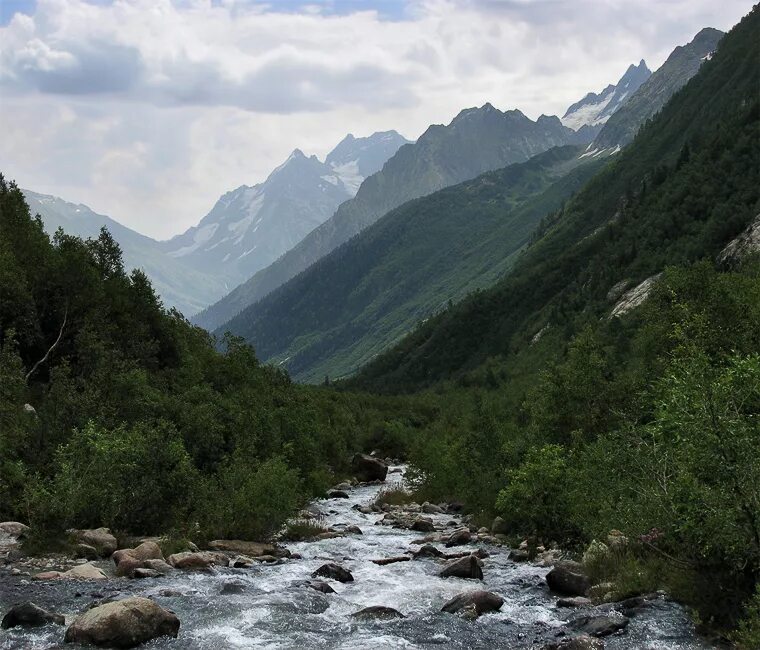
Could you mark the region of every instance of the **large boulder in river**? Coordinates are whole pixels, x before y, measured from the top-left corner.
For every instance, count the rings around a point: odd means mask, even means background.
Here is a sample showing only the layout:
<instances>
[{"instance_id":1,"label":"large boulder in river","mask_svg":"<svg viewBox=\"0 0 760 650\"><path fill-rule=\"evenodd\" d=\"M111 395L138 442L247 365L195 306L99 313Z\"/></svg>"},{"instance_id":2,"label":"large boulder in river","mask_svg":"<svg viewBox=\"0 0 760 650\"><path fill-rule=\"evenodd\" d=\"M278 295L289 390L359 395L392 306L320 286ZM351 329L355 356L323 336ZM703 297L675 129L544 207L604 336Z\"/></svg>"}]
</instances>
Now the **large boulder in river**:
<instances>
[{"instance_id":1,"label":"large boulder in river","mask_svg":"<svg viewBox=\"0 0 760 650\"><path fill-rule=\"evenodd\" d=\"M445 544L446 547L450 547L467 544L471 541L472 535L468 528L459 528L450 534Z\"/></svg>"},{"instance_id":2,"label":"large boulder in river","mask_svg":"<svg viewBox=\"0 0 760 650\"><path fill-rule=\"evenodd\" d=\"M351 614L352 618L380 620L388 620L392 619L405 618L403 614L392 608L385 606L369 606Z\"/></svg>"},{"instance_id":3,"label":"large boulder in river","mask_svg":"<svg viewBox=\"0 0 760 650\"><path fill-rule=\"evenodd\" d=\"M382 461L369 455L357 453L352 459L352 470L357 479L362 482L368 482L377 480L384 481L388 472L388 466Z\"/></svg>"},{"instance_id":4,"label":"large boulder in river","mask_svg":"<svg viewBox=\"0 0 760 650\"><path fill-rule=\"evenodd\" d=\"M333 579L343 583L348 582L352 582L354 579L351 573L346 569L334 563L327 563L318 568L312 575L312 577L323 577Z\"/></svg>"},{"instance_id":5,"label":"large boulder in river","mask_svg":"<svg viewBox=\"0 0 760 650\"><path fill-rule=\"evenodd\" d=\"M3 618L0 626L4 629L9 629L18 626L41 626L51 622L62 626L65 622L65 619L63 615L50 612L42 608L31 602L26 602L12 607Z\"/></svg>"},{"instance_id":6,"label":"large boulder in river","mask_svg":"<svg viewBox=\"0 0 760 650\"><path fill-rule=\"evenodd\" d=\"M499 610L502 606L504 601L500 596L494 593L483 590L475 590L477 591L463 592L458 594L442 606L441 611L449 613L457 613L466 608L473 607L478 615Z\"/></svg>"},{"instance_id":7,"label":"large boulder in river","mask_svg":"<svg viewBox=\"0 0 760 650\"><path fill-rule=\"evenodd\" d=\"M580 563L571 561L566 561L558 563L547 575L546 580L548 585L551 590L562 595L571 596L585 596L591 586L590 580L586 574L583 567Z\"/></svg>"},{"instance_id":8,"label":"large boulder in river","mask_svg":"<svg viewBox=\"0 0 760 650\"><path fill-rule=\"evenodd\" d=\"M265 555L272 555L276 556L287 555L286 551L272 544L268 543L240 540L214 540L208 543L208 548L215 551L225 551L248 556L253 557Z\"/></svg>"},{"instance_id":9,"label":"large boulder in river","mask_svg":"<svg viewBox=\"0 0 760 650\"><path fill-rule=\"evenodd\" d=\"M139 597L133 597L104 604L93 608L80 615L66 630L64 641L120 648L131 648L156 638L164 636L177 637L180 625L180 621L174 613L161 607L150 599Z\"/></svg>"},{"instance_id":10,"label":"large boulder in river","mask_svg":"<svg viewBox=\"0 0 760 650\"><path fill-rule=\"evenodd\" d=\"M444 578L449 577L454 577L483 580L483 575L481 565L481 561L473 555L469 555L464 557L454 560L448 564L440 571L439 575Z\"/></svg>"},{"instance_id":11,"label":"large boulder in river","mask_svg":"<svg viewBox=\"0 0 760 650\"><path fill-rule=\"evenodd\" d=\"M183 552L171 555L167 558L168 564L177 569L205 569L213 565L228 566L229 562L229 558L224 553L207 551L199 552Z\"/></svg>"},{"instance_id":12,"label":"large boulder in river","mask_svg":"<svg viewBox=\"0 0 760 650\"><path fill-rule=\"evenodd\" d=\"M67 531L77 543L84 544L94 547L102 557L108 557L116 550L118 545L115 537L108 528L101 527L96 529L72 529Z\"/></svg>"}]
</instances>

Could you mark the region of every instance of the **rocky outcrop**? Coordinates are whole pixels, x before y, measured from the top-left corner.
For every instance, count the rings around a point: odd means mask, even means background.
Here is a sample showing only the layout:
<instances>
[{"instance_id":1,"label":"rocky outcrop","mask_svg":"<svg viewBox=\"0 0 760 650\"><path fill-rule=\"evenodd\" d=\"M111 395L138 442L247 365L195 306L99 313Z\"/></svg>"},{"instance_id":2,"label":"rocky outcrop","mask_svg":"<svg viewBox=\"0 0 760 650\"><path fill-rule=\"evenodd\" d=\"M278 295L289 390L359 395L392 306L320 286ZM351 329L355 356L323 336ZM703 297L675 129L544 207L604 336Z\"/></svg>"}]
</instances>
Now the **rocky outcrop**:
<instances>
[{"instance_id":1,"label":"rocky outcrop","mask_svg":"<svg viewBox=\"0 0 760 650\"><path fill-rule=\"evenodd\" d=\"M312 577L323 577L336 580L343 583L348 582L352 582L354 579L351 573L341 566L334 563L327 563L318 568L312 575Z\"/></svg>"},{"instance_id":2,"label":"rocky outcrop","mask_svg":"<svg viewBox=\"0 0 760 650\"><path fill-rule=\"evenodd\" d=\"M174 613L162 608L150 599L139 597L133 597L101 605L93 608L78 617L66 631L64 641L120 648L131 648L161 636L177 637L180 625L180 621Z\"/></svg>"},{"instance_id":3,"label":"rocky outcrop","mask_svg":"<svg viewBox=\"0 0 760 650\"><path fill-rule=\"evenodd\" d=\"M388 466L382 461L369 455L356 453L351 461L352 470L357 479L362 482L366 482L378 480L384 481L388 472Z\"/></svg>"},{"instance_id":4,"label":"rocky outcrop","mask_svg":"<svg viewBox=\"0 0 760 650\"><path fill-rule=\"evenodd\" d=\"M483 590L475 590L477 591L463 592L458 594L442 606L441 611L449 613L457 613L466 608L473 606L477 615L500 610L504 601L500 596L494 593Z\"/></svg>"},{"instance_id":5,"label":"rocky outcrop","mask_svg":"<svg viewBox=\"0 0 760 650\"><path fill-rule=\"evenodd\" d=\"M481 567L482 563L478 558L473 555L470 555L454 560L445 566L439 573L440 576L445 578L450 577L454 577L483 580L483 575Z\"/></svg>"},{"instance_id":6,"label":"rocky outcrop","mask_svg":"<svg viewBox=\"0 0 760 650\"><path fill-rule=\"evenodd\" d=\"M721 266L728 267L734 266L739 263L742 259L751 254L760 251L760 214L758 214L750 225L724 248L717 257L717 261Z\"/></svg>"},{"instance_id":7,"label":"rocky outcrop","mask_svg":"<svg viewBox=\"0 0 760 650\"><path fill-rule=\"evenodd\" d=\"M5 614L0 625L3 629L8 629L19 626L38 627L50 623L62 625L66 622L63 615L50 612L42 608L31 602L27 602L14 606Z\"/></svg>"},{"instance_id":8,"label":"rocky outcrop","mask_svg":"<svg viewBox=\"0 0 760 650\"><path fill-rule=\"evenodd\" d=\"M366 619L385 620L405 618L403 614L392 608L384 606L369 606L351 614L351 618Z\"/></svg>"},{"instance_id":9,"label":"rocky outcrop","mask_svg":"<svg viewBox=\"0 0 760 650\"><path fill-rule=\"evenodd\" d=\"M0 534L4 534L15 539L23 539L30 531L30 527L20 522L10 521L0 522Z\"/></svg>"},{"instance_id":10,"label":"rocky outcrop","mask_svg":"<svg viewBox=\"0 0 760 650\"><path fill-rule=\"evenodd\" d=\"M585 596L591 586L591 583L582 566L579 562L565 561L559 563L547 574L546 579L548 585L551 590L565 596Z\"/></svg>"},{"instance_id":11,"label":"rocky outcrop","mask_svg":"<svg viewBox=\"0 0 760 650\"><path fill-rule=\"evenodd\" d=\"M115 537L108 528L101 527L96 529L72 529L66 532L78 543L84 544L94 547L101 557L109 557L113 552L117 550L117 541Z\"/></svg>"},{"instance_id":12,"label":"rocky outcrop","mask_svg":"<svg viewBox=\"0 0 760 650\"><path fill-rule=\"evenodd\" d=\"M650 294L652 289L662 274L660 273L646 279L636 286L623 294L613 308L610 314L610 318L620 317L644 303Z\"/></svg>"}]
</instances>

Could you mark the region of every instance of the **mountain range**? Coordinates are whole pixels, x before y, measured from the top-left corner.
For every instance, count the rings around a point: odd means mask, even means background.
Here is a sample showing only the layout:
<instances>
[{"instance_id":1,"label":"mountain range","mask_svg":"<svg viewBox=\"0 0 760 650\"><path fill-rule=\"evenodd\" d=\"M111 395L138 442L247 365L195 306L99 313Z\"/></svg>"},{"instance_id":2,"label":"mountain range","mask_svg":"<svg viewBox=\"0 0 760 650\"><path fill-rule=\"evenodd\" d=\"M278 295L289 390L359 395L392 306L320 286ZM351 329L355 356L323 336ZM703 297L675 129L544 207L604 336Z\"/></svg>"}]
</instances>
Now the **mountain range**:
<instances>
[{"instance_id":1,"label":"mountain range","mask_svg":"<svg viewBox=\"0 0 760 650\"><path fill-rule=\"evenodd\" d=\"M195 317L194 322L210 330L215 329L301 272L373 223L389 211L410 200L516 162L522 162L552 147L590 142L591 136L563 126L556 116L540 116L535 122L518 110L500 111L488 103L481 107L462 110L448 125L431 125L415 143L403 146L388 160L380 171L370 176L363 182L354 198L342 204L331 217L270 266L260 271L220 301Z\"/></svg>"}]
</instances>

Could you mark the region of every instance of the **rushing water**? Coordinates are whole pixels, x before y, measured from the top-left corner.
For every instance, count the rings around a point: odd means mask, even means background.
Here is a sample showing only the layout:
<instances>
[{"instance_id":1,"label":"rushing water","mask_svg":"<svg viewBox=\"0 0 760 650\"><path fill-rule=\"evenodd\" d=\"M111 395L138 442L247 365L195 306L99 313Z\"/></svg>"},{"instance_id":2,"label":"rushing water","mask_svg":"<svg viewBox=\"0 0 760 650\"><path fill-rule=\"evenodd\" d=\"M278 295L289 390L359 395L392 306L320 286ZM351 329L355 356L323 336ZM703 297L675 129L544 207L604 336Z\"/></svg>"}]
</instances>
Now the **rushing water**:
<instances>
[{"instance_id":1,"label":"rushing water","mask_svg":"<svg viewBox=\"0 0 760 650\"><path fill-rule=\"evenodd\" d=\"M290 550L303 556L275 565L258 565L250 569L218 569L211 572L180 572L153 580L116 579L95 583L41 582L0 574L0 606L4 613L13 603L28 600L65 615L68 623L92 602L109 597L148 596L177 613L182 623L178 639L158 639L145 646L151 648L263 648L282 649L301 648L362 649L438 647L447 648L532 648L557 638L571 619L583 613L610 611L611 605L581 611L558 608L543 579L548 569L510 562L507 548L487 547L491 556L483 561L484 582L438 577L441 561L424 559L379 566L369 560L403 555L421 534L374 524L382 515L361 513L351 508L356 504L370 504L381 487L371 486L352 489L349 498L317 502L325 524L339 529L346 525L358 525L364 533L315 542L288 544ZM697 637L684 611L676 604L660 598L632 619L625 633L605 639L607 649L691 650L711 647ZM506 602L499 613L483 615L475 622L440 612L441 606L458 592L483 588L500 594ZM50 648L62 643L64 627L51 625L35 630L0 631L0 648ZM353 572L354 583L331 582L336 594L323 594L301 584L324 562L336 562ZM351 619L350 614L373 604L396 608L407 618L383 621ZM452 520L451 515L426 515L442 526ZM453 550L475 550L474 545Z\"/></svg>"}]
</instances>

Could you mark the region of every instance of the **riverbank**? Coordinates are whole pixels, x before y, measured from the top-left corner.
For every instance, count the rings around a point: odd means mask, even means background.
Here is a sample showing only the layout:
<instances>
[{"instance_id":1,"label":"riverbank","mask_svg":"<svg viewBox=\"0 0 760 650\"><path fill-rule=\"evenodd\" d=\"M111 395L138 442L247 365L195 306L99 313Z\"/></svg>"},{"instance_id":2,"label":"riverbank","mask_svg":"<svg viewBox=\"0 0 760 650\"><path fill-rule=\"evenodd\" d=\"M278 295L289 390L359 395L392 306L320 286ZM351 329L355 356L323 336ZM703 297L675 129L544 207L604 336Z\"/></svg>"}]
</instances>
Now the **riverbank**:
<instances>
[{"instance_id":1,"label":"riverbank","mask_svg":"<svg viewBox=\"0 0 760 650\"><path fill-rule=\"evenodd\" d=\"M617 603L570 608L558 606L562 597L550 591L545 579L551 567L510 560L510 550L491 535L473 533L459 545L445 546L452 533L469 529L459 514L450 512L421 512L421 505L388 506L389 512L374 512L371 507L381 490L402 480L402 473L390 473L386 484L343 488L347 496L315 501L309 508L321 525L339 533L320 540L284 544L286 556L240 568L217 565L201 571L171 570L164 576L142 579L115 578L113 561L103 559L90 562L108 574L104 580L67 580L33 581L29 575L12 575L22 569L17 561L7 566L1 575L0 607L5 614L13 604L27 600L65 616L67 626L86 608L111 600L143 595L176 614L180 622L178 638L163 637L152 642L151 648L350 648L425 647L432 645L448 648L538 648L564 642L579 635L583 623L597 625L605 620L622 623L617 631L584 647L690 650L712 647L698 637L684 609L659 595L628 609ZM36 629L15 628L1 633L0 648L47 648L63 641L64 626L50 624ZM473 619L466 610L454 615L440 610L459 594L477 590L490 591L504 601L498 610ZM441 577L441 572L457 559L436 557L437 553L475 558L483 578ZM350 573L353 580L345 582L313 575L325 564L337 564ZM363 609L377 606L391 608L404 617L352 616ZM433 530L418 531L405 528L409 521L431 522ZM313 587L316 580L326 583L335 593L324 593ZM411 559L381 565L373 561L402 557ZM424 547L436 552L418 553ZM417 528L431 528L426 522Z\"/></svg>"}]
</instances>

